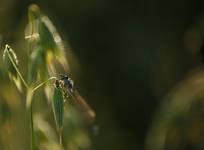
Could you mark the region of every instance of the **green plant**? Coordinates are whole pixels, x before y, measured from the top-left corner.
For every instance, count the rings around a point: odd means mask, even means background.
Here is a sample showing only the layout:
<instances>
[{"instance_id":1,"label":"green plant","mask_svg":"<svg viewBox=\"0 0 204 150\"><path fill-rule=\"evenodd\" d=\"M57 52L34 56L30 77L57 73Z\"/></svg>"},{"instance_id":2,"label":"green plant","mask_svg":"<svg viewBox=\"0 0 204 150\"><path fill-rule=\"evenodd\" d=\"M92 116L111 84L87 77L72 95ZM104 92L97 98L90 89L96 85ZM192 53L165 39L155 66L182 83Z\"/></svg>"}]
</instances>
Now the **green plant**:
<instances>
[{"instance_id":1,"label":"green plant","mask_svg":"<svg viewBox=\"0 0 204 150\"><path fill-rule=\"evenodd\" d=\"M3 55L3 59L4 65L8 73L9 77L16 85L19 91L22 92L24 88L21 86L24 85L26 92L26 103L27 113L30 113L30 120L31 142L31 150L36 149L35 139L35 135L33 117L33 101L35 92L40 88L44 86L45 90L48 91L46 96L52 103L52 107L53 111L58 134L59 134L59 142L62 146L62 137L65 101L71 99L75 101L77 105L84 114L84 118L90 122L95 116L94 112L80 95L78 91L74 88L73 81L67 76L61 74L58 78L58 74L56 63L61 65L64 69L68 68L68 64L65 57L64 48L61 38L49 18L42 13L37 5L30 5L28 12L28 18L29 22L26 28L26 32L25 39L27 39L29 56L28 61L28 66L27 79L24 78L20 71L18 67L19 62L16 54L12 48L6 44ZM50 85L46 84L48 83L53 83Z\"/></svg>"}]
</instances>

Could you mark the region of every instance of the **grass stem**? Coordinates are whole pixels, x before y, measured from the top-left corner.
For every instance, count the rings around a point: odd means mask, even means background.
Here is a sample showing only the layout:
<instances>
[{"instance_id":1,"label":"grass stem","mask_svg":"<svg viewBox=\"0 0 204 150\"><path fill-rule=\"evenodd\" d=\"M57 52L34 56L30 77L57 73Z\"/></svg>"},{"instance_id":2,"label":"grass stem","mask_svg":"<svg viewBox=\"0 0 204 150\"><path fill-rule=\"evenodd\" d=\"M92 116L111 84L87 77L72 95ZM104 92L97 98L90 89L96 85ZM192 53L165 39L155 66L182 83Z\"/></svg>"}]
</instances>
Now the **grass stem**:
<instances>
[{"instance_id":1,"label":"grass stem","mask_svg":"<svg viewBox=\"0 0 204 150\"><path fill-rule=\"evenodd\" d=\"M32 106L33 107L31 103L30 110L30 123L31 137L31 150L34 150L35 148L35 137L34 133L33 120L33 112L32 108L33 110Z\"/></svg>"},{"instance_id":2,"label":"grass stem","mask_svg":"<svg viewBox=\"0 0 204 150\"><path fill-rule=\"evenodd\" d=\"M49 81L57 78L55 77L50 77L49 79L41 83L34 88L32 90L32 94L34 92L39 88L45 84Z\"/></svg>"}]
</instances>

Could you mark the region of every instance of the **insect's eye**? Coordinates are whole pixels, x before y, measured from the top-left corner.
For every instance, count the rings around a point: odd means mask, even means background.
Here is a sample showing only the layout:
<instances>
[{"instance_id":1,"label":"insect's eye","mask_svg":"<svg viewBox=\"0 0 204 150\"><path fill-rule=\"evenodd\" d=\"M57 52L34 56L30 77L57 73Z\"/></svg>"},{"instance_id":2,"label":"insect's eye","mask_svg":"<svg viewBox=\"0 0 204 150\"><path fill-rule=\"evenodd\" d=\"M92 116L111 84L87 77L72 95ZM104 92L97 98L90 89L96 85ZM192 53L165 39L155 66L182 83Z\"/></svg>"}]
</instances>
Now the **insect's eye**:
<instances>
[{"instance_id":1,"label":"insect's eye","mask_svg":"<svg viewBox=\"0 0 204 150\"><path fill-rule=\"evenodd\" d=\"M66 75L60 74L59 77L60 75L60 80L68 79L68 76Z\"/></svg>"}]
</instances>

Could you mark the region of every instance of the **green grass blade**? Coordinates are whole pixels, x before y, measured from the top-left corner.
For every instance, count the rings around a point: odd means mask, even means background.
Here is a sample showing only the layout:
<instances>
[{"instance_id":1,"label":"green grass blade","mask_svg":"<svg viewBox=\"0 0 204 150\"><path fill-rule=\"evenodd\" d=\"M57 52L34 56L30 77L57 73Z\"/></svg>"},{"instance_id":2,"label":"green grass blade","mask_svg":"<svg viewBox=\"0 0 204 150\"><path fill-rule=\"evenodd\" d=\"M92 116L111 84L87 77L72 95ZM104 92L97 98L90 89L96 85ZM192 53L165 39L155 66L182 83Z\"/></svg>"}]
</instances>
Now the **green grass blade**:
<instances>
[{"instance_id":1,"label":"green grass blade","mask_svg":"<svg viewBox=\"0 0 204 150\"><path fill-rule=\"evenodd\" d=\"M62 141L62 132L63 124L64 108L63 95L62 91L59 87L55 87L54 92L52 104L53 112L54 112L54 116L57 128L59 135L59 140L61 144Z\"/></svg>"}]
</instances>

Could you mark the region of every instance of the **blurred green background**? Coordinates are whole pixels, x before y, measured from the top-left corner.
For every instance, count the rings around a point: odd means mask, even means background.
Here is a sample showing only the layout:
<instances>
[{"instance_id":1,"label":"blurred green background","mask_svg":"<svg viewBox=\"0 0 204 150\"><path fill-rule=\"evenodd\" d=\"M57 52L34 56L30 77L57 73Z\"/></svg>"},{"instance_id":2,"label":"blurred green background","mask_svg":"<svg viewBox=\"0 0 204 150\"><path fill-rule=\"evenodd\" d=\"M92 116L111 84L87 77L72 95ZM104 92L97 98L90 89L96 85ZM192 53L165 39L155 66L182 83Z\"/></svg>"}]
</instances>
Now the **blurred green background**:
<instances>
[{"instance_id":1,"label":"blurred green background","mask_svg":"<svg viewBox=\"0 0 204 150\"><path fill-rule=\"evenodd\" d=\"M126 149L133 150L153 149L154 150L165 149L192 150L203 149L204 145L204 138L202 134L204 130L204 107L202 91L204 87L201 58L203 53L201 47L204 35L204 2L201 0L128 0L124 1L118 0L89 0L85 1L79 0L0 0L0 42L1 54L6 43L11 45L19 56L20 64L20 68L25 74L26 70L23 66L25 62L26 47L24 45L24 30L27 23L27 9L30 3L34 3L38 4L54 23L62 37L71 48L66 54L71 67L71 71L76 85L81 94L86 98L89 103L96 111L96 120L95 125L98 129L97 134L93 135L92 140L92 149L101 150L122 150ZM18 143L17 145L23 145L27 139L23 140L26 136L25 132L18 134L11 139L7 137L12 133L13 125L16 129L23 130L23 124L27 122L22 115L24 111L22 107L19 106L22 102L13 99L19 99L15 86L11 83L5 73L1 70L0 115L0 132L1 136L0 145ZM9 122L5 125L8 117L17 119ZM184 106L193 108L182 111ZM160 140L162 135L164 141ZM19 135L21 139L17 138Z\"/></svg>"}]
</instances>

